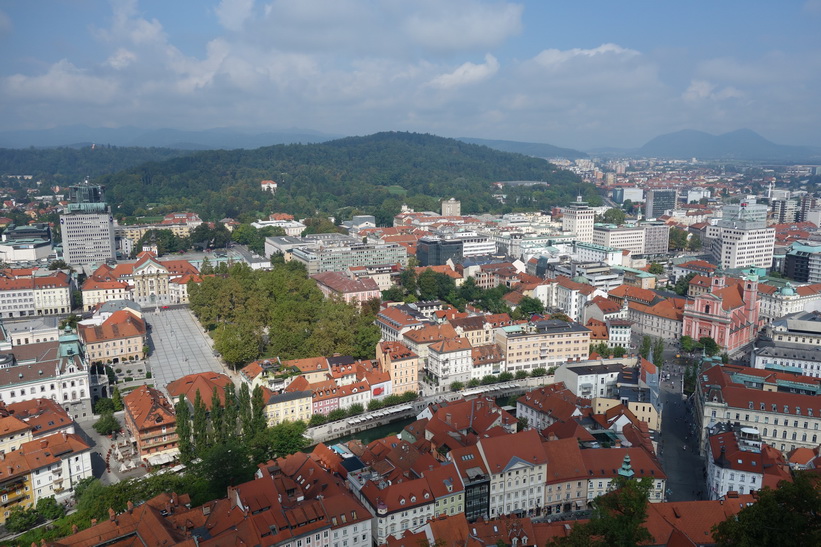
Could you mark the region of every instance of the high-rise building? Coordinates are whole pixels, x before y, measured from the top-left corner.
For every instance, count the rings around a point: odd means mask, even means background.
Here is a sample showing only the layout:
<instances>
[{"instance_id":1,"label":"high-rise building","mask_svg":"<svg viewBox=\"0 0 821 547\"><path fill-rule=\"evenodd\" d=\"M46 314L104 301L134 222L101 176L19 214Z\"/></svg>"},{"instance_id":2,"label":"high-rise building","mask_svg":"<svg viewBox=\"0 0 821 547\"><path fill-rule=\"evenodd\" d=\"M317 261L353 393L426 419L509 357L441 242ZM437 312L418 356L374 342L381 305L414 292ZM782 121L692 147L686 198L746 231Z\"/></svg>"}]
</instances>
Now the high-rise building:
<instances>
[{"instance_id":1,"label":"high-rise building","mask_svg":"<svg viewBox=\"0 0 821 547\"><path fill-rule=\"evenodd\" d=\"M576 201L564 208L562 220L562 230L573 234L576 240L587 243L593 243L593 234L595 211L589 208L587 203L583 201L581 196L578 196Z\"/></svg>"},{"instance_id":2,"label":"high-rise building","mask_svg":"<svg viewBox=\"0 0 821 547\"><path fill-rule=\"evenodd\" d=\"M817 207L817 201L815 197L810 194L805 194L801 199L800 209L798 212L798 222L804 222L808 220L808 216L809 212Z\"/></svg>"},{"instance_id":3,"label":"high-rise building","mask_svg":"<svg viewBox=\"0 0 821 547\"><path fill-rule=\"evenodd\" d=\"M649 219L654 219L666 214L666 212L675 208L676 206L678 194L676 189L655 189L646 191L645 217Z\"/></svg>"},{"instance_id":4,"label":"high-rise building","mask_svg":"<svg viewBox=\"0 0 821 547\"><path fill-rule=\"evenodd\" d=\"M774 220L778 223L790 223L795 222L797 214L797 202L791 199L784 200L772 200L772 208Z\"/></svg>"},{"instance_id":5,"label":"high-rise building","mask_svg":"<svg viewBox=\"0 0 821 547\"><path fill-rule=\"evenodd\" d=\"M89 184L88 180L69 188L69 203L66 208L66 213L60 216L64 260L70 264L81 265L102 263L115 257L115 239L113 218L105 201L105 186Z\"/></svg>"},{"instance_id":6,"label":"high-rise building","mask_svg":"<svg viewBox=\"0 0 821 547\"><path fill-rule=\"evenodd\" d=\"M461 216L461 205L460 201L453 198L448 199L450 200L444 200L442 203L442 216Z\"/></svg>"},{"instance_id":7,"label":"high-rise building","mask_svg":"<svg viewBox=\"0 0 821 547\"><path fill-rule=\"evenodd\" d=\"M744 268L752 266L768 268L772 266L775 235L775 228L767 227L766 222L768 207L763 204L756 204L754 198L737 204L724 206L722 218L712 227L716 233L711 242L711 252L716 265L724 269Z\"/></svg>"},{"instance_id":8,"label":"high-rise building","mask_svg":"<svg viewBox=\"0 0 821 547\"><path fill-rule=\"evenodd\" d=\"M668 252L669 248L669 240L670 226L662 222L648 222L641 224L645 234L644 239L644 254L651 255L664 254Z\"/></svg>"}]
</instances>

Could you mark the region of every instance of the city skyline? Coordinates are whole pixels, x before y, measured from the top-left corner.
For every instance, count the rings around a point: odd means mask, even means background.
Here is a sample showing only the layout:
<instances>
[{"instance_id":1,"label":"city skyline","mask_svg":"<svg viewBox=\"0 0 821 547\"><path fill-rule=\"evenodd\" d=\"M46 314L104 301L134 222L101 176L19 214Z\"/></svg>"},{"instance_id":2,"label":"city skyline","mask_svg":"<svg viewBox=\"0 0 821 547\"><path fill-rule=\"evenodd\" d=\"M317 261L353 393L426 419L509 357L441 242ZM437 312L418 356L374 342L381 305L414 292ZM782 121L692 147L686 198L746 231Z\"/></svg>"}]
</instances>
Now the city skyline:
<instances>
[{"instance_id":1,"label":"city skyline","mask_svg":"<svg viewBox=\"0 0 821 547\"><path fill-rule=\"evenodd\" d=\"M763 3L697 1L679 5L605 2L566 3L457 0L446 2L272 1L236 0L185 2L76 0L53 2L47 15L31 3L0 2L0 42L6 55L0 60L0 131L36 129L73 125L199 130L219 127L274 131L298 127L332 134L361 135L388 130L413 131L440 135L538 142L582 149L604 146L637 147L658 135L688 128L718 134L746 127L779 144L821 146L821 114L815 106L821 71L821 45L815 31L821 19L821 0Z\"/></svg>"}]
</instances>

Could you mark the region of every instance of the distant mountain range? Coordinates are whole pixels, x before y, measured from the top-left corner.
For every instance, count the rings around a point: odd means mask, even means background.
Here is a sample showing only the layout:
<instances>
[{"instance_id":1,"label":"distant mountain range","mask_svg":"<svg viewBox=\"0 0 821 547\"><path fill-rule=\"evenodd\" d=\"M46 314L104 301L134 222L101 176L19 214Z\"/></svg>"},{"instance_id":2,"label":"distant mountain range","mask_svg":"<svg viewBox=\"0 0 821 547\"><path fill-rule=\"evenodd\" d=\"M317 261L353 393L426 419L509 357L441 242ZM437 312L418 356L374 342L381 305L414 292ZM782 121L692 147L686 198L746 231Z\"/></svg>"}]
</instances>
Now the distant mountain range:
<instances>
[{"instance_id":1,"label":"distant mountain range","mask_svg":"<svg viewBox=\"0 0 821 547\"><path fill-rule=\"evenodd\" d=\"M170 129L160 129L150 130L127 126L119 128L94 128L79 125L40 130L0 131L0 148L18 148L84 147L93 144L126 147L154 147L184 150L251 149L280 144L307 143L319 143L339 138L343 135L332 135L310 130L296 128L262 133L252 130L220 128L198 131L189 131Z\"/></svg>"},{"instance_id":2,"label":"distant mountain range","mask_svg":"<svg viewBox=\"0 0 821 547\"><path fill-rule=\"evenodd\" d=\"M811 162L821 160L821 149L803 146L776 145L748 128L715 136L704 132L692 130L684 130L655 137L630 155L649 157L683 159L730 159L743 160Z\"/></svg>"},{"instance_id":3,"label":"distant mountain range","mask_svg":"<svg viewBox=\"0 0 821 547\"><path fill-rule=\"evenodd\" d=\"M220 128L198 131L189 131L170 129L144 129L133 127L109 128L94 128L79 125L40 130L0 131L0 148L19 149L23 148L84 147L94 144L127 147L164 148L182 150L254 149L281 144L301 143L306 144L327 142L344 136L303 129L293 128L260 133L252 129ZM586 152L540 143L462 137L457 139L465 143L482 145L498 151L517 153L532 157L578 159L591 155L617 157L648 157L678 159L766 161L779 161L801 163L821 163L821 148L775 144L748 128L719 135L693 130L684 130L657 136L638 149L600 148Z\"/></svg>"},{"instance_id":4,"label":"distant mountain range","mask_svg":"<svg viewBox=\"0 0 821 547\"><path fill-rule=\"evenodd\" d=\"M518 153L529 156L549 159L550 158L561 158L570 159L587 158L588 154L584 152L572 149L558 147L550 144L499 140L492 140L476 138L459 137L457 140L472 144L476 144L486 146L493 149L506 152Z\"/></svg>"}]
</instances>

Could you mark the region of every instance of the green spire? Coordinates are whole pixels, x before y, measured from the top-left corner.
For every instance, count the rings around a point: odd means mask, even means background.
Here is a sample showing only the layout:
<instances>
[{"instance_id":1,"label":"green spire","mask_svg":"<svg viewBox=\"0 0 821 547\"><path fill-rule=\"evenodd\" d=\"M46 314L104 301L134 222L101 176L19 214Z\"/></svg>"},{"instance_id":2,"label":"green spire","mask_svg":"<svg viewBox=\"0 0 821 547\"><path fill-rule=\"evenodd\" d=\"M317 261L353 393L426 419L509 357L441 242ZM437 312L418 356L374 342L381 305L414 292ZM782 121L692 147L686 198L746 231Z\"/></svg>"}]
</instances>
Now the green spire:
<instances>
[{"instance_id":1,"label":"green spire","mask_svg":"<svg viewBox=\"0 0 821 547\"><path fill-rule=\"evenodd\" d=\"M618 472L618 475L629 479L634 476L634 472L632 469L631 462L629 454L626 454L623 461L622 465Z\"/></svg>"}]
</instances>

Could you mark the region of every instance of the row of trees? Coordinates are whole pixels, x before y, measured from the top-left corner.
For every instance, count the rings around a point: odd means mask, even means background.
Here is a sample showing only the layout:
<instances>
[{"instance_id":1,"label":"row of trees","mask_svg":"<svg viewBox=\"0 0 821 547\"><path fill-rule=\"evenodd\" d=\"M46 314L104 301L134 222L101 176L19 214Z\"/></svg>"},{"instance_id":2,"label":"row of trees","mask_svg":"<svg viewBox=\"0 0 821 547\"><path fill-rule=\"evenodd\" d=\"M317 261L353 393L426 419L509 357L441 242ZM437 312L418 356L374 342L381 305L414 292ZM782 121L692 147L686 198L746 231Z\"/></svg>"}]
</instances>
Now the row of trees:
<instances>
[{"instance_id":1,"label":"row of trees","mask_svg":"<svg viewBox=\"0 0 821 547\"><path fill-rule=\"evenodd\" d=\"M269 226L258 229L250 224L241 224L231 231L221 223L217 222L212 228L208 223L204 223L192 230L189 236L185 237L178 236L169 229L152 229L147 231L136 243L132 252L132 259L136 257L145 245L156 245L159 255L181 252L194 248L201 250L206 249L218 249L227 247L231 241L247 246L250 250L260 255L264 254L265 238L285 235L284 229L277 227Z\"/></svg>"},{"instance_id":2,"label":"row of trees","mask_svg":"<svg viewBox=\"0 0 821 547\"><path fill-rule=\"evenodd\" d=\"M511 372L503 372L497 375L486 375L480 379L474 378L466 383L457 381L452 383L450 387L451 391L459 391L465 388L473 388L485 385L489 385L506 382L516 379L518 380L530 377L541 377L553 373L556 367L553 367L549 370L541 367L532 370L529 374L527 371L517 371L515 374Z\"/></svg>"},{"instance_id":3,"label":"row of trees","mask_svg":"<svg viewBox=\"0 0 821 547\"><path fill-rule=\"evenodd\" d=\"M235 367L248 363L263 354L291 359L338 353L359 358L372 358L380 333L374 322L379 306L378 301L368 303L361 308L333 299L326 299L300 263L292 262L278 264L270 271L254 271L244 264L233 264L224 276L206 277L203 282L189 287L189 296L192 309L202 324L212 334L217 349L228 363Z\"/></svg>"},{"instance_id":4,"label":"row of trees","mask_svg":"<svg viewBox=\"0 0 821 547\"><path fill-rule=\"evenodd\" d=\"M661 368L664 363L663 355L665 348L665 344L662 338L654 338L644 335L639 350L641 357L645 359L650 359L652 354L651 362L658 367Z\"/></svg>"},{"instance_id":5,"label":"row of trees","mask_svg":"<svg viewBox=\"0 0 821 547\"><path fill-rule=\"evenodd\" d=\"M326 415L320 414L313 414L308 424L309 427L315 427L326 423L340 420L358 415L364 413L365 409L364 405L360 404L355 404L346 409L336 409L330 412ZM392 394L381 399L373 399L368 403L367 411L372 412L387 407L412 401L418 398L418 392L409 391L401 394Z\"/></svg>"}]
</instances>

